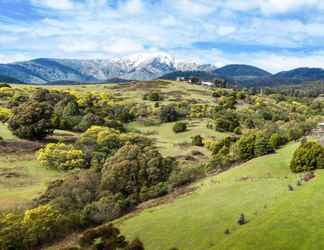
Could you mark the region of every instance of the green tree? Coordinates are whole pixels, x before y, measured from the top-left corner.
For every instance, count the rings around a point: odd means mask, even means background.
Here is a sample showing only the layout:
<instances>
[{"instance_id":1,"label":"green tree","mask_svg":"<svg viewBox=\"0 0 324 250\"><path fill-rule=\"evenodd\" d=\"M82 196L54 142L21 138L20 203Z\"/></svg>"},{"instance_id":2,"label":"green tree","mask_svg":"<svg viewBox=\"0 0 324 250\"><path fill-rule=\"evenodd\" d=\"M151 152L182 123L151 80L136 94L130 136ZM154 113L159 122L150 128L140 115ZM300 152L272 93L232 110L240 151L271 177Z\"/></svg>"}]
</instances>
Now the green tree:
<instances>
[{"instance_id":1,"label":"green tree","mask_svg":"<svg viewBox=\"0 0 324 250\"><path fill-rule=\"evenodd\" d=\"M301 172L324 168L324 148L319 144L315 142L307 142L302 144L301 144L294 154L290 164L290 167L293 172Z\"/></svg>"},{"instance_id":2,"label":"green tree","mask_svg":"<svg viewBox=\"0 0 324 250\"><path fill-rule=\"evenodd\" d=\"M48 135L53 133L54 129L51 118L52 114L52 107L46 102L39 102L31 100L22 104L17 108L13 110L13 113L9 119L8 122L9 129L13 132L13 134L21 138L28 139L40 139L45 137Z\"/></svg>"}]
</instances>

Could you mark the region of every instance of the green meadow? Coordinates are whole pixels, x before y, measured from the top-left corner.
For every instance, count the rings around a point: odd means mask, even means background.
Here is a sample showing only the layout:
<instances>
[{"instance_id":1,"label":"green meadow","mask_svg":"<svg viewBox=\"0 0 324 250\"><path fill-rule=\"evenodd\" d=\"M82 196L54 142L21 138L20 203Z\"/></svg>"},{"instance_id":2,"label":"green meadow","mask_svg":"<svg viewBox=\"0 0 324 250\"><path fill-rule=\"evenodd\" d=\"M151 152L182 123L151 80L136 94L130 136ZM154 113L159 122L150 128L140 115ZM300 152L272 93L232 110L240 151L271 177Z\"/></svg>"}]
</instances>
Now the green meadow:
<instances>
[{"instance_id":1,"label":"green meadow","mask_svg":"<svg viewBox=\"0 0 324 250\"><path fill-rule=\"evenodd\" d=\"M298 175L292 174L289 168L289 163L293 153L299 143L291 143L273 154L254 159L219 175L210 177L194 185L198 189L192 193L179 198L167 204L145 210L139 214L126 220L122 220L115 222L126 236L130 238L140 236L147 249L157 250L168 249L175 247L181 250L193 249L197 250L218 249L320 249L324 247L322 239L324 231L322 226L324 221L324 195L318 191L324 188L323 176L323 171L316 171L316 178L300 186L296 186ZM239 226L236 221L242 212L249 223ZM293 185L294 191L288 191L288 184ZM228 228L229 234L224 233Z\"/></svg>"}]
</instances>

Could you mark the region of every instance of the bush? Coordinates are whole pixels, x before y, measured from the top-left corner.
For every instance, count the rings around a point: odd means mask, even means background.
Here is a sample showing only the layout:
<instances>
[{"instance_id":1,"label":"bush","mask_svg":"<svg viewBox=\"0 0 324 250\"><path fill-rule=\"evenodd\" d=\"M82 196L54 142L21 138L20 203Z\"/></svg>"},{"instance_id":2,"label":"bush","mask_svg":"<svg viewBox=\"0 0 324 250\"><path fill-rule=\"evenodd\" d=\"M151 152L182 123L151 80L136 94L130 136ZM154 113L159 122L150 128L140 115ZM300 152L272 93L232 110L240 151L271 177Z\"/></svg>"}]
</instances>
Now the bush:
<instances>
[{"instance_id":1,"label":"bush","mask_svg":"<svg viewBox=\"0 0 324 250\"><path fill-rule=\"evenodd\" d=\"M203 142L203 138L199 135L195 135L197 136L193 136L192 139L192 145L197 146L204 146Z\"/></svg>"},{"instance_id":2,"label":"bush","mask_svg":"<svg viewBox=\"0 0 324 250\"><path fill-rule=\"evenodd\" d=\"M151 92L147 94L145 94L143 99L146 100L155 101L155 102L163 100L163 99L160 93L158 92Z\"/></svg>"},{"instance_id":3,"label":"bush","mask_svg":"<svg viewBox=\"0 0 324 250\"><path fill-rule=\"evenodd\" d=\"M113 225L109 224L110 225L102 225L95 228L89 229L84 232L81 236L79 242L80 246L87 249L109 249L113 250L122 249L126 248L128 244L124 236L120 235L120 233L119 229L115 228Z\"/></svg>"},{"instance_id":4,"label":"bush","mask_svg":"<svg viewBox=\"0 0 324 250\"><path fill-rule=\"evenodd\" d=\"M186 131L187 127L187 124L184 122L176 122L173 127L173 131L176 133L178 133Z\"/></svg>"},{"instance_id":5,"label":"bush","mask_svg":"<svg viewBox=\"0 0 324 250\"><path fill-rule=\"evenodd\" d=\"M52 109L50 105L45 102L29 101L24 103L14 110L11 116L8 121L9 128L14 134L20 138L29 139L40 139L45 137L48 135L53 133L54 129L52 123L51 117L52 113Z\"/></svg>"},{"instance_id":6,"label":"bush","mask_svg":"<svg viewBox=\"0 0 324 250\"><path fill-rule=\"evenodd\" d=\"M25 239L24 243L29 246L35 246L40 245L43 241L55 238L55 234L59 232L60 224L62 221L62 217L58 211L49 205L44 205L33 209L27 210L24 215L22 222L22 224L25 229Z\"/></svg>"},{"instance_id":7,"label":"bush","mask_svg":"<svg viewBox=\"0 0 324 250\"><path fill-rule=\"evenodd\" d=\"M173 106L175 105L167 105L162 107L159 115L160 117L161 122L171 122L176 121L179 117L180 116L175 107Z\"/></svg>"},{"instance_id":8,"label":"bush","mask_svg":"<svg viewBox=\"0 0 324 250\"><path fill-rule=\"evenodd\" d=\"M0 122L1 122L5 123L9 118L11 114L11 110L9 109L4 108L0 107Z\"/></svg>"},{"instance_id":9,"label":"bush","mask_svg":"<svg viewBox=\"0 0 324 250\"><path fill-rule=\"evenodd\" d=\"M71 170L77 168L85 168L85 154L79 149L74 148L72 145L66 145L63 143L53 144L55 143L50 143L44 148L39 150L37 158L44 166L52 169L63 170Z\"/></svg>"},{"instance_id":10,"label":"bush","mask_svg":"<svg viewBox=\"0 0 324 250\"><path fill-rule=\"evenodd\" d=\"M291 161L290 166L291 170L294 172L299 172L312 171L312 170L324 168L324 149L322 146L315 142L307 142L305 143L300 145L298 149L295 152Z\"/></svg>"},{"instance_id":11,"label":"bush","mask_svg":"<svg viewBox=\"0 0 324 250\"><path fill-rule=\"evenodd\" d=\"M89 204L84 207L81 214L82 223L85 225L99 225L107 221L107 222L117 218L122 214L122 209L114 196L110 194L107 194L99 200Z\"/></svg>"},{"instance_id":12,"label":"bush","mask_svg":"<svg viewBox=\"0 0 324 250\"><path fill-rule=\"evenodd\" d=\"M277 133L273 133L269 139L269 143L274 149L278 149L278 148L286 143L287 143L288 139L282 136Z\"/></svg>"},{"instance_id":13,"label":"bush","mask_svg":"<svg viewBox=\"0 0 324 250\"><path fill-rule=\"evenodd\" d=\"M275 152L274 151L273 147L270 145L268 139L262 135L257 135L255 139L254 152L255 156L257 157L265 155L271 153Z\"/></svg>"},{"instance_id":14,"label":"bush","mask_svg":"<svg viewBox=\"0 0 324 250\"><path fill-rule=\"evenodd\" d=\"M203 168L201 167L187 167L183 168L177 168L173 170L169 178L169 181L168 181L172 188L173 188L188 184L196 180L205 176L205 173Z\"/></svg>"},{"instance_id":15,"label":"bush","mask_svg":"<svg viewBox=\"0 0 324 250\"><path fill-rule=\"evenodd\" d=\"M255 154L254 154L255 136L256 135L244 135L236 143L238 151L238 155L241 160L248 160L254 158Z\"/></svg>"}]
</instances>

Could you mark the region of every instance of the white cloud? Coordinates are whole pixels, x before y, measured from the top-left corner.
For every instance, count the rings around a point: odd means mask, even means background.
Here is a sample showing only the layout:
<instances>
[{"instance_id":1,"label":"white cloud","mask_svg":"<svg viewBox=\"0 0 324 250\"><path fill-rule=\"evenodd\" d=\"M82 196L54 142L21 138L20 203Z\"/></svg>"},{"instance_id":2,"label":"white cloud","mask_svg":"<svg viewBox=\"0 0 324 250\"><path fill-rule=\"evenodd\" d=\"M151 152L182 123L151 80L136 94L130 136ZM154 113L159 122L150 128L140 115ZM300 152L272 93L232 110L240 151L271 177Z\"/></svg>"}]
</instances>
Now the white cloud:
<instances>
[{"instance_id":1,"label":"white cloud","mask_svg":"<svg viewBox=\"0 0 324 250\"><path fill-rule=\"evenodd\" d=\"M73 0L31 0L32 4L36 6L43 7L60 10L69 10L73 9L74 5L72 1Z\"/></svg>"},{"instance_id":2,"label":"white cloud","mask_svg":"<svg viewBox=\"0 0 324 250\"><path fill-rule=\"evenodd\" d=\"M143 4L141 0L128 0L123 8L124 8L127 13L133 14L137 14L141 12L143 8Z\"/></svg>"}]
</instances>

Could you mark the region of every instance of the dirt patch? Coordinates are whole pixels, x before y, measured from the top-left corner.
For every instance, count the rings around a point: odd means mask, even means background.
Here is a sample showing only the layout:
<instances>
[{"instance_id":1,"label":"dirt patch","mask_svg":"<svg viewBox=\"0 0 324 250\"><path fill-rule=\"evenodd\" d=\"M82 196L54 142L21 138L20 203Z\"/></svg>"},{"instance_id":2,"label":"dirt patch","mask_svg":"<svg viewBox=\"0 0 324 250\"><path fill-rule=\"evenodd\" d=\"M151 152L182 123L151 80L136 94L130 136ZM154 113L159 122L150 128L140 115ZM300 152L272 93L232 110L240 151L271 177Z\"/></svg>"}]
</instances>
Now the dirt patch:
<instances>
[{"instance_id":1,"label":"dirt patch","mask_svg":"<svg viewBox=\"0 0 324 250\"><path fill-rule=\"evenodd\" d=\"M5 173L0 173L0 177L3 177L8 179L13 178L17 178L24 177L24 175L16 172L3 172Z\"/></svg>"},{"instance_id":2,"label":"dirt patch","mask_svg":"<svg viewBox=\"0 0 324 250\"><path fill-rule=\"evenodd\" d=\"M4 141L0 141L0 152L3 153L17 153L30 152L34 152L42 147L43 145L42 143L38 142L23 140L18 140L20 141L14 140L2 140Z\"/></svg>"}]
</instances>

